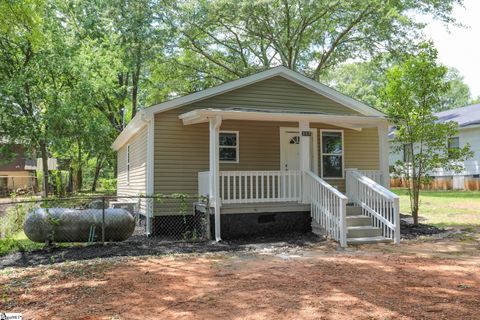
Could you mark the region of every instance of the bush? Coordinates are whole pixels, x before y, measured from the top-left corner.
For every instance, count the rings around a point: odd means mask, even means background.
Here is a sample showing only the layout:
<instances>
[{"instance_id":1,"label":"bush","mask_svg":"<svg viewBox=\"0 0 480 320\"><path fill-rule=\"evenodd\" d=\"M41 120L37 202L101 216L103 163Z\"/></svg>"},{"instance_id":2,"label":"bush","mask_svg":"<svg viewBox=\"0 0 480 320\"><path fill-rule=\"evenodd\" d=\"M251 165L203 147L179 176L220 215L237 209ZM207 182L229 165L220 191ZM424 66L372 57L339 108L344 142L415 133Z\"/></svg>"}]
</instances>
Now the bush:
<instances>
[{"instance_id":1,"label":"bush","mask_svg":"<svg viewBox=\"0 0 480 320\"><path fill-rule=\"evenodd\" d=\"M117 181L116 179L112 179L102 178L98 180L101 187L101 189L106 190L112 191L116 190L117 186Z\"/></svg>"}]
</instances>

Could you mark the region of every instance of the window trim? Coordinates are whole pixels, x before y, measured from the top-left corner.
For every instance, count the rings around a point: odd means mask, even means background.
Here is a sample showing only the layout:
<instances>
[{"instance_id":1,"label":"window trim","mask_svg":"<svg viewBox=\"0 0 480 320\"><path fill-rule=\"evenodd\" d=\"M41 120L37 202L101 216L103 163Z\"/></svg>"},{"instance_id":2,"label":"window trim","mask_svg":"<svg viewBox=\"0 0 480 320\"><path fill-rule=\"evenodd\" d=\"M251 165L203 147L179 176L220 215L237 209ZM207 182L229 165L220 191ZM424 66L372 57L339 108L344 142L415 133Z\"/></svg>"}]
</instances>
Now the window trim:
<instances>
[{"instance_id":1,"label":"window trim","mask_svg":"<svg viewBox=\"0 0 480 320\"><path fill-rule=\"evenodd\" d=\"M229 130L219 130L218 152L220 158L220 148L229 148L233 149L234 147L236 150L236 159L235 161L225 160L219 160L219 163L231 163L229 164L235 163L239 163L239 152L240 154L239 145L239 131ZM223 133L232 134L232 133L236 135L236 146L221 146L220 143L220 135Z\"/></svg>"},{"instance_id":2,"label":"window trim","mask_svg":"<svg viewBox=\"0 0 480 320\"><path fill-rule=\"evenodd\" d=\"M338 129L320 129L320 164L320 175L322 179L327 180L339 180L345 179L345 158L344 137L344 130ZM326 153L326 155L323 151L323 133L325 132L340 132L341 134L342 151L341 154L336 154ZM341 177L326 177L324 176L323 167L323 158L324 154L326 156L330 155L337 156L341 156L342 160Z\"/></svg>"},{"instance_id":3,"label":"window trim","mask_svg":"<svg viewBox=\"0 0 480 320\"><path fill-rule=\"evenodd\" d=\"M458 136L453 136L447 139L447 148L450 149L460 149L460 137ZM458 142L458 146L454 148L451 147L451 141L454 140L455 138Z\"/></svg>"},{"instance_id":4,"label":"window trim","mask_svg":"<svg viewBox=\"0 0 480 320\"><path fill-rule=\"evenodd\" d=\"M130 180L131 162L131 145L129 144L127 144L126 155L126 173L127 185L130 184Z\"/></svg>"}]
</instances>

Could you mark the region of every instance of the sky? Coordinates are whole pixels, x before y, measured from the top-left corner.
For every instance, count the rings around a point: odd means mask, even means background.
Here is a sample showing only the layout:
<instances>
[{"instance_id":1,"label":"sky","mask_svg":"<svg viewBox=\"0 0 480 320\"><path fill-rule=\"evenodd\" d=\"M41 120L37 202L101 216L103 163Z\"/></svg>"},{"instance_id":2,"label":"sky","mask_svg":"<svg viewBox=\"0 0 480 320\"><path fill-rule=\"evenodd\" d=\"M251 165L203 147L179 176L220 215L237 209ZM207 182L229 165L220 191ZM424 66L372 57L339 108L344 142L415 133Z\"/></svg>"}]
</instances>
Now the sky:
<instances>
[{"instance_id":1,"label":"sky","mask_svg":"<svg viewBox=\"0 0 480 320\"><path fill-rule=\"evenodd\" d=\"M458 6L454 9L453 16L461 23L467 26L467 28L461 28L449 26L448 29L443 23L436 21L430 21L425 31L426 36L433 40L438 51L439 62L449 67L453 67L459 70L465 81L470 88L473 97L480 96L480 0L464 0L464 7Z\"/></svg>"}]
</instances>

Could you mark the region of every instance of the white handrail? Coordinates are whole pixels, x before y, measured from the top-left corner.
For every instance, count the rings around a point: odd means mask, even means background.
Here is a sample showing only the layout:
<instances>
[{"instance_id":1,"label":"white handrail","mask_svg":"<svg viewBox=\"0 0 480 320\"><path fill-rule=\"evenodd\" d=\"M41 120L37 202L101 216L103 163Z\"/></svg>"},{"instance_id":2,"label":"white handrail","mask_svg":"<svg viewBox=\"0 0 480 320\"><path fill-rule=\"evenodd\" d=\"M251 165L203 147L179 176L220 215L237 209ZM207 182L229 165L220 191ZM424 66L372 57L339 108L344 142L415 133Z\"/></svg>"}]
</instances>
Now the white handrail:
<instances>
[{"instance_id":1,"label":"white handrail","mask_svg":"<svg viewBox=\"0 0 480 320\"><path fill-rule=\"evenodd\" d=\"M314 222L319 225L322 230L328 236L339 242L342 247L347 247L347 241L346 208L349 199L346 196L319 177L314 172L308 171L304 173L305 185L304 191L311 206L311 215Z\"/></svg>"},{"instance_id":2,"label":"white handrail","mask_svg":"<svg viewBox=\"0 0 480 320\"><path fill-rule=\"evenodd\" d=\"M381 228L383 237L393 240L395 244L400 244L400 224L399 197L389 190L356 170L346 170L347 195L351 201L359 205L362 209L362 214L371 217L374 226Z\"/></svg>"}]
</instances>

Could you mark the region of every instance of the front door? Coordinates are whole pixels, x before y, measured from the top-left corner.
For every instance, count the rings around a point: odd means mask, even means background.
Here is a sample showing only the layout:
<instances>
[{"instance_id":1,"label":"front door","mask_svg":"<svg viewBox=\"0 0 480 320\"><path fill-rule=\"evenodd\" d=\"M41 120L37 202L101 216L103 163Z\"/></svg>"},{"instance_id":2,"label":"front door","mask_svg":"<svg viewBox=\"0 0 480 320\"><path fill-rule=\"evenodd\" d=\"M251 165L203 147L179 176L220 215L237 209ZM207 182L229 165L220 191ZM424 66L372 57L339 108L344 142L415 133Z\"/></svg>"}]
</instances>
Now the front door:
<instances>
[{"instance_id":1,"label":"front door","mask_svg":"<svg viewBox=\"0 0 480 320\"><path fill-rule=\"evenodd\" d=\"M298 128L280 128L280 154L281 152L280 160L281 170L300 170L299 162L300 164L300 134ZM311 167L312 171L317 172L317 129L311 129L312 135L310 140L311 142L310 151L311 163Z\"/></svg>"}]
</instances>

